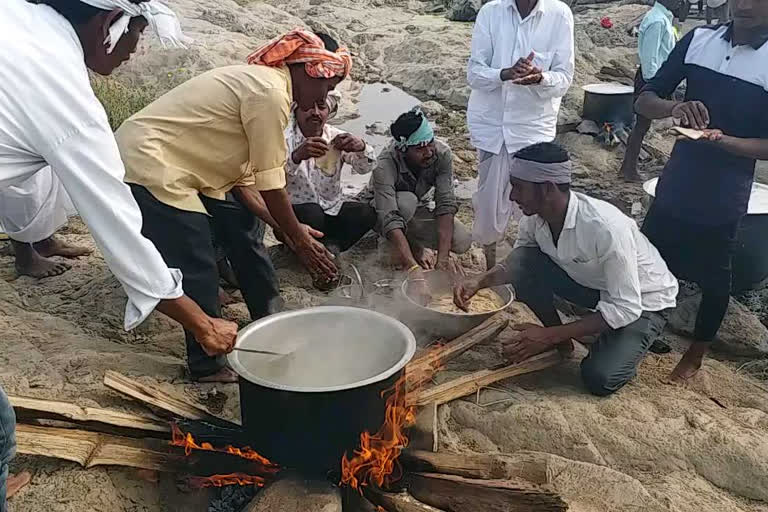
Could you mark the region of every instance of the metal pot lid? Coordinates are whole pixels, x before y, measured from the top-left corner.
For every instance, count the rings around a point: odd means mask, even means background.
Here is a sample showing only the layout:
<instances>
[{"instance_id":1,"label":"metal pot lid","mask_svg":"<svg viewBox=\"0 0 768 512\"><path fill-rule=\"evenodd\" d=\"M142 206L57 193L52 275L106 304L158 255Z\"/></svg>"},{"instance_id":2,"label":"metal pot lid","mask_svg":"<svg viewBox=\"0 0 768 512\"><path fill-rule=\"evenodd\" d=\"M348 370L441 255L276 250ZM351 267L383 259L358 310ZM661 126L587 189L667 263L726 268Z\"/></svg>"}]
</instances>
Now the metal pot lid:
<instances>
[{"instance_id":1,"label":"metal pot lid","mask_svg":"<svg viewBox=\"0 0 768 512\"><path fill-rule=\"evenodd\" d=\"M600 95L619 95L634 94L634 87L616 83L598 83L596 84L589 84L581 87L585 92Z\"/></svg>"},{"instance_id":2,"label":"metal pot lid","mask_svg":"<svg viewBox=\"0 0 768 512\"><path fill-rule=\"evenodd\" d=\"M747 214L768 214L768 185L757 183L753 183ZM643 183L643 190L651 197L655 197L656 186L659 178L654 178Z\"/></svg>"},{"instance_id":3,"label":"metal pot lid","mask_svg":"<svg viewBox=\"0 0 768 512\"><path fill-rule=\"evenodd\" d=\"M323 306L276 314L252 323L240 331L235 346L241 348L265 350L289 354L284 356L271 356L235 351L228 355L228 363L241 377L255 384L278 390L300 392L330 392L362 387L387 379L405 367L415 354L416 342L413 333L401 322L380 313L359 308L339 306Z\"/></svg>"}]
</instances>

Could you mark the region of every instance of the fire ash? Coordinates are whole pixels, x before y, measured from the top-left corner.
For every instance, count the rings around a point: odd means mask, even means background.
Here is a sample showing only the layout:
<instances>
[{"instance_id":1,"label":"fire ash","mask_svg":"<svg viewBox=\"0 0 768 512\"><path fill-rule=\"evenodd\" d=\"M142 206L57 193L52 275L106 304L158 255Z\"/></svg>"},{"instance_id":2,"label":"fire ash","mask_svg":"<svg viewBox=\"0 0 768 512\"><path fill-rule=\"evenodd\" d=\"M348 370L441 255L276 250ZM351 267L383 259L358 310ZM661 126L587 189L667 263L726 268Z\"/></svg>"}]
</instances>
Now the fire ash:
<instances>
[{"instance_id":1,"label":"fire ash","mask_svg":"<svg viewBox=\"0 0 768 512\"><path fill-rule=\"evenodd\" d=\"M348 458L346 453L342 459L342 475L341 484L348 485L361 492L363 487L373 485L383 488L399 480L402 476L402 469L397 460L403 450L408 444L408 439L404 431L415 423L415 407L406 405L406 377L402 376L396 383L394 387L382 393L382 397L389 395L386 400L385 422L376 434L365 432L361 433L360 440L360 448L355 450L352 458Z\"/></svg>"},{"instance_id":2,"label":"fire ash","mask_svg":"<svg viewBox=\"0 0 768 512\"><path fill-rule=\"evenodd\" d=\"M279 465L273 463L249 447L238 448L231 445L221 448L217 448L207 442L197 443L191 433L184 433L176 424L172 424L172 438L171 445L185 448L185 453L188 457L195 450L211 451L230 454L255 462L254 468L258 471L259 475L250 475L239 473L220 475L215 475L208 477L191 477L187 480L191 486L196 488L213 487L219 487L231 485L251 485L264 486L268 478L277 474L281 469Z\"/></svg>"}]
</instances>

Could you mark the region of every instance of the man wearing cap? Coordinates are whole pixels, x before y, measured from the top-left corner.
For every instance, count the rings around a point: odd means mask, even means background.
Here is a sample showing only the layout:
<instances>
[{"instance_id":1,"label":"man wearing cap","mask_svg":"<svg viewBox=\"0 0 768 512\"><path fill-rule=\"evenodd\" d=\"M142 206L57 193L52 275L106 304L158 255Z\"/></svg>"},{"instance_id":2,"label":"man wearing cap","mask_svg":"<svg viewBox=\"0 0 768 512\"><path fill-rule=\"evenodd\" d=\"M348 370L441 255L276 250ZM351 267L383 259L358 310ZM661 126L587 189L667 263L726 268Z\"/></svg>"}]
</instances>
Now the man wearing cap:
<instances>
[{"instance_id":1,"label":"man wearing cap","mask_svg":"<svg viewBox=\"0 0 768 512\"><path fill-rule=\"evenodd\" d=\"M569 348L572 340L595 335L597 339L581 366L582 378L589 391L603 397L617 391L635 376L637 367L666 324L661 312L675 306L678 285L659 253L640 231L634 221L610 204L570 190L571 166L567 152L555 143L540 143L523 149L515 155L510 165L511 197L521 208L525 216L520 223L516 245L506 260L478 278L467 280L454 289L454 300L459 307L466 308L469 300L481 289L508 283L513 285L519 300L529 306L545 327L526 324L517 327L521 332L505 349L506 355L515 363L556 347ZM577 321L563 325L553 302L554 295L594 311Z\"/></svg>"}]
</instances>

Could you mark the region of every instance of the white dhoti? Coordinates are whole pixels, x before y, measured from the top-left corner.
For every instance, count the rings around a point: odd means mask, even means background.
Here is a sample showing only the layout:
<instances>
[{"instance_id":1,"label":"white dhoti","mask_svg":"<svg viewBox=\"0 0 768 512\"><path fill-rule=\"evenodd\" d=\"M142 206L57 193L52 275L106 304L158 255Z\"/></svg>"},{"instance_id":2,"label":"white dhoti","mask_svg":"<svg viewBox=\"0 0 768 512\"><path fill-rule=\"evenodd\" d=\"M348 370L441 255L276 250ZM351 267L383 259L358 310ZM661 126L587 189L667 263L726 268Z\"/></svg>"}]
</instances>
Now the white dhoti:
<instances>
[{"instance_id":1,"label":"white dhoti","mask_svg":"<svg viewBox=\"0 0 768 512\"><path fill-rule=\"evenodd\" d=\"M21 183L0 189L0 229L15 241L27 243L35 243L46 239L53 235L58 229L66 224L69 217L77 213L67 193L58 177L53 173L51 167L45 167Z\"/></svg>"},{"instance_id":2,"label":"white dhoti","mask_svg":"<svg viewBox=\"0 0 768 512\"><path fill-rule=\"evenodd\" d=\"M478 188L473 197L474 220L472 234L474 241L482 245L490 245L503 240L510 218L521 218L521 213L518 206L510 200L511 185L509 177L509 167L513 156L507 151L506 146L502 146L500 153L496 154L478 149Z\"/></svg>"}]
</instances>

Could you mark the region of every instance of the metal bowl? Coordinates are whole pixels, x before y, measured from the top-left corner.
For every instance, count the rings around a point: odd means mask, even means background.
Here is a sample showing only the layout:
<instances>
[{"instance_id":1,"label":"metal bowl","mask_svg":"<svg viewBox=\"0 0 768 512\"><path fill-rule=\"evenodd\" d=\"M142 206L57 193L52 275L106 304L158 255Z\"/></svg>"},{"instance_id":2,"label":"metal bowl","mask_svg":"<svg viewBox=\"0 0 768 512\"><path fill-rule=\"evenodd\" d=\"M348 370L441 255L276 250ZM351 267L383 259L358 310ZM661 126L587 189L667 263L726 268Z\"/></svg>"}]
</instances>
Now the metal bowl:
<instances>
[{"instance_id":1,"label":"metal bowl","mask_svg":"<svg viewBox=\"0 0 768 512\"><path fill-rule=\"evenodd\" d=\"M266 350L290 354L286 356L269 356L235 351L228 356L229 364L240 376L253 383L278 390L301 392L330 392L365 386L386 379L403 368L414 355L416 347L413 333L402 323L386 315L359 308L336 306L322 306L272 315L251 324L239 332L235 347Z\"/></svg>"},{"instance_id":2,"label":"metal bowl","mask_svg":"<svg viewBox=\"0 0 768 512\"><path fill-rule=\"evenodd\" d=\"M401 294L408 303L409 308L405 311L401 320L419 335L423 335L426 341L432 341L429 337L442 337L448 339L453 339L465 333L511 305L515 298L513 289L507 285L493 287L492 290L497 293L504 303L504 305L492 311L481 313L450 313L438 311L421 305L411 297L409 290L411 283L407 278L401 285ZM452 293L453 282L450 276L444 272L436 270L423 271L423 273L432 294Z\"/></svg>"}]
</instances>

